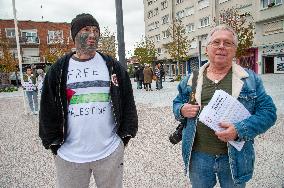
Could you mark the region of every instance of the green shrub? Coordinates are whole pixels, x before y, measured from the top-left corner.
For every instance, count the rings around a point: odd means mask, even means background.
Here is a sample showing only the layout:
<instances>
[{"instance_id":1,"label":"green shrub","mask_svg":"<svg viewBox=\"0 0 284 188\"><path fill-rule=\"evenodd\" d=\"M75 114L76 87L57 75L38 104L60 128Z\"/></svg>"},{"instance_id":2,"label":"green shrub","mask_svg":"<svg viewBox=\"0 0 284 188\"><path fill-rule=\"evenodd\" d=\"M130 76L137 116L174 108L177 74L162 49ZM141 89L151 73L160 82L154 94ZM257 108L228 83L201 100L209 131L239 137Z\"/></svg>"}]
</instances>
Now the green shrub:
<instances>
[{"instance_id":1,"label":"green shrub","mask_svg":"<svg viewBox=\"0 0 284 188\"><path fill-rule=\"evenodd\" d=\"M0 89L0 93L3 92L11 92L18 91L18 88L14 86L9 86L1 88Z\"/></svg>"}]
</instances>

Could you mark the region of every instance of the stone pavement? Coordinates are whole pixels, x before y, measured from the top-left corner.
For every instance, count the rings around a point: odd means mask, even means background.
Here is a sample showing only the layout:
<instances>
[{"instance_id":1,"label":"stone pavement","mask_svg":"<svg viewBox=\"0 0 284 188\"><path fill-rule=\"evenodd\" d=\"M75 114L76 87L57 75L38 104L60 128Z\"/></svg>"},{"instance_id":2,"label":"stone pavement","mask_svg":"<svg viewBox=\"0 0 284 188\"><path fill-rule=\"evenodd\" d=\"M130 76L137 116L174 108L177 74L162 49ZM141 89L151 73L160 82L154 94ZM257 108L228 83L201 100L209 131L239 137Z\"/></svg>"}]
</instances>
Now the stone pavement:
<instances>
[{"instance_id":1,"label":"stone pavement","mask_svg":"<svg viewBox=\"0 0 284 188\"><path fill-rule=\"evenodd\" d=\"M175 146L171 145L168 140L168 136L174 129L177 124L173 117L171 105L174 98L177 92L176 87L178 82L165 82L163 90L157 91L136 90L136 83L133 84L135 98L137 106L139 118L139 129L136 138L131 140L125 152L125 165L124 188L179 188L190 187L187 179L183 174L183 165L181 157L181 148L180 144ZM50 188L55 187L55 175L53 159L51 153L43 148L38 137L38 118L33 115L25 115L24 111L21 91L10 93L0 94L0 188ZM269 188L273 187L280 188L284 186L284 131L283 127L284 119L284 74L262 75L267 92L273 97L278 109L278 119L276 124L266 133L257 137L255 141L256 157L254 177L246 186L252 188L256 187ZM90 187L95 187L93 179Z\"/></svg>"}]
</instances>

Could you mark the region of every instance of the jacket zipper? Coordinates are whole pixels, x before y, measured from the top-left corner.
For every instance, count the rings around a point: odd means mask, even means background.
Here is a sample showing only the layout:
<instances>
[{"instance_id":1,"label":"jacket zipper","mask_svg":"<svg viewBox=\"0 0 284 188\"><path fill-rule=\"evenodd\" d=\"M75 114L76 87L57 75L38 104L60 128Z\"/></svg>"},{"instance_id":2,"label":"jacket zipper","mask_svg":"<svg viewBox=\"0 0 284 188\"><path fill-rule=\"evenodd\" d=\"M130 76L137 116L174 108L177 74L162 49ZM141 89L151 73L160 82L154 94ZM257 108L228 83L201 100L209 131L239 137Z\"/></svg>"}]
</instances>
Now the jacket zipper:
<instances>
[{"instance_id":1,"label":"jacket zipper","mask_svg":"<svg viewBox=\"0 0 284 188\"><path fill-rule=\"evenodd\" d=\"M109 82L110 92L110 100L112 111L114 115L114 119L115 127L117 127L117 120L115 112L113 105L112 98L112 79L111 81L112 77L111 79L112 73L112 67L110 67L109 72L110 84Z\"/></svg>"},{"instance_id":2,"label":"jacket zipper","mask_svg":"<svg viewBox=\"0 0 284 188\"><path fill-rule=\"evenodd\" d=\"M195 121L194 134L191 141L192 145L191 146L190 152L188 158L188 163L186 167L185 168L186 175L190 176L189 175L189 167L191 154L194 142L194 140L196 133L196 128L199 115L201 111L199 108L199 111L196 117Z\"/></svg>"},{"instance_id":3,"label":"jacket zipper","mask_svg":"<svg viewBox=\"0 0 284 188\"><path fill-rule=\"evenodd\" d=\"M65 137L64 132L65 132L64 129L65 120L64 117L64 113L63 104L61 96L61 84L62 80L60 79L62 79L63 69L61 69L59 81L59 99L61 104L62 116L63 122L62 120L62 125L63 135L62 142L59 144L61 145L63 144L65 139L63 138Z\"/></svg>"}]
</instances>

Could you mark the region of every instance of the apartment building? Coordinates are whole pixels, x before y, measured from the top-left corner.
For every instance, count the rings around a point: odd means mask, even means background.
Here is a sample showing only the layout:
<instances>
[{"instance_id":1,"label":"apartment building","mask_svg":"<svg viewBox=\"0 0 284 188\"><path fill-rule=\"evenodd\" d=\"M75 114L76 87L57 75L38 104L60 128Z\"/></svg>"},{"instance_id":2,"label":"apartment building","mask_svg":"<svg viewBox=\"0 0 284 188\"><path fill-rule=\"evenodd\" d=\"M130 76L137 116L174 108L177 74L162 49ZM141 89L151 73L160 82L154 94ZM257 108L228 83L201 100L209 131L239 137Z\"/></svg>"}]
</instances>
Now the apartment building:
<instances>
[{"instance_id":1,"label":"apartment building","mask_svg":"<svg viewBox=\"0 0 284 188\"><path fill-rule=\"evenodd\" d=\"M73 41L71 36L70 27L70 23L63 22L59 23L44 21L46 22L40 22L28 20L29 21L18 21L19 35L23 67L29 66L30 64L34 64L38 67L43 67L45 63L50 63L45 60L44 53L45 49L53 50L53 45L56 43L66 43L70 50L75 50ZM11 43L11 53L15 55L15 58L17 58L17 48L16 44L15 31L14 20L4 20L0 19L0 35L6 37ZM98 46L98 50L111 55L115 56L116 49L115 36L113 35L109 35L105 36L103 35L100 39Z\"/></svg>"},{"instance_id":2,"label":"apartment building","mask_svg":"<svg viewBox=\"0 0 284 188\"><path fill-rule=\"evenodd\" d=\"M256 33L255 38L254 45L258 50L257 65L258 63L258 73L262 74L269 73L284 73L284 9L283 0L260 0L256 2L255 7L257 7L257 10L254 15L255 21Z\"/></svg>"},{"instance_id":3,"label":"apartment building","mask_svg":"<svg viewBox=\"0 0 284 188\"><path fill-rule=\"evenodd\" d=\"M45 59L43 54L45 49L52 49L52 44L60 42L67 42L72 47L74 46L72 40L70 32L70 23L39 22L28 20L26 21L18 21L19 35L19 40L21 48L22 62L24 66L31 64L38 64L38 65L46 63ZM16 44L14 20L10 19L11 20L6 20L0 19L0 34L10 40L11 44L11 50L12 54L14 54L16 58L18 57L17 52L17 48Z\"/></svg>"},{"instance_id":4,"label":"apartment building","mask_svg":"<svg viewBox=\"0 0 284 188\"><path fill-rule=\"evenodd\" d=\"M284 9L283 0L144 0L144 10L145 36L153 41L158 52L157 61L161 61L165 63L167 71L171 75L175 75L176 71L176 62L170 61L170 57L163 45L171 41L168 28L176 22L180 22L186 27L186 34L191 41L191 44L188 53L189 58L182 68L187 71L190 69L198 67L199 61L199 45L201 50L201 60L204 64L207 60L205 53L205 44L209 30L215 25L214 19L217 19L221 11L233 7L237 8L241 14L246 14L248 20L255 24L255 37L253 47L248 50L249 54L241 59L249 63L251 69L260 74L265 73L279 73L284 72L283 68L284 66L283 60L284 54L283 50L284 38L283 25Z\"/></svg>"}]
</instances>

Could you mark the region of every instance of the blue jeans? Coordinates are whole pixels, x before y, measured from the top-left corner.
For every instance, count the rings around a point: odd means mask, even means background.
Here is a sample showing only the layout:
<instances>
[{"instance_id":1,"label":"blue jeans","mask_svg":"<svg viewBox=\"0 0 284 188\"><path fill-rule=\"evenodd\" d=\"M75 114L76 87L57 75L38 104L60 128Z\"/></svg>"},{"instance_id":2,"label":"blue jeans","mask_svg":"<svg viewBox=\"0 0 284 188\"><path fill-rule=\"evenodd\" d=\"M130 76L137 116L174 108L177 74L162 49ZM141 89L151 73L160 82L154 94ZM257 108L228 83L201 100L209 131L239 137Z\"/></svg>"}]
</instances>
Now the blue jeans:
<instances>
[{"instance_id":1,"label":"blue jeans","mask_svg":"<svg viewBox=\"0 0 284 188\"><path fill-rule=\"evenodd\" d=\"M156 85L156 89L159 89L157 90L162 89L161 82L161 78L158 78L157 76Z\"/></svg>"},{"instance_id":2,"label":"blue jeans","mask_svg":"<svg viewBox=\"0 0 284 188\"><path fill-rule=\"evenodd\" d=\"M213 188L216 184L217 183L216 176L217 174L221 188L244 188L246 183L242 184L234 184L231 173L229 163L229 159L227 154L217 155L213 155L201 152L192 151L191 156L191 158L189 170L189 177L192 184L192 188Z\"/></svg>"},{"instance_id":3,"label":"blue jeans","mask_svg":"<svg viewBox=\"0 0 284 188\"><path fill-rule=\"evenodd\" d=\"M26 96L27 94L29 106L32 112L38 111L38 98L37 91L26 91Z\"/></svg>"},{"instance_id":4,"label":"blue jeans","mask_svg":"<svg viewBox=\"0 0 284 188\"><path fill-rule=\"evenodd\" d=\"M141 80L137 80L137 89L142 89L142 81Z\"/></svg>"}]
</instances>

